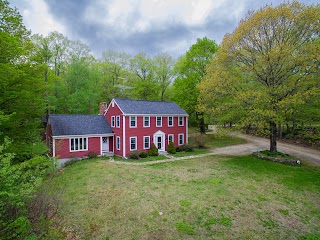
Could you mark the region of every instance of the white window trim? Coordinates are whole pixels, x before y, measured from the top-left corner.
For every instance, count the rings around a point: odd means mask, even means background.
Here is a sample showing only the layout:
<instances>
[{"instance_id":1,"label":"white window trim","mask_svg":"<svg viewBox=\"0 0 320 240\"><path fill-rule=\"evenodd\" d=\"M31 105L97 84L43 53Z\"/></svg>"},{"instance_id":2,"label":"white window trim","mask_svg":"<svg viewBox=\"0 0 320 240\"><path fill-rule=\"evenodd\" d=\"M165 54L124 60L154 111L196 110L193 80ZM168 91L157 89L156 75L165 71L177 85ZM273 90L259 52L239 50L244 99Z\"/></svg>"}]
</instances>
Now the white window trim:
<instances>
[{"instance_id":1,"label":"white window trim","mask_svg":"<svg viewBox=\"0 0 320 240\"><path fill-rule=\"evenodd\" d=\"M186 144L188 144L189 143L188 138L189 138L188 133L188 117L186 117Z\"/></svg>"},{"instance_id":2,"label":"white window trim","mask_svg":"<svg viewBox=\"0 0 320 240\"><path fill-rule=\"evenodd\" d=\"M73 137L73 138L69 138L69 148L70 152L74 152L87 151L88 149L88 137ZM78 139L78 145L79 143L79 139L86 139L86 141L85 148L74 150L71 149L71 143L72 139L75 141L75 139Z\"/></svg>"},{"instance_id":3,"label":"white window trim","mask_svg":"<svg viewBox=\"0 0 320 240\"><path fill-rule=\"evenodd\" d=\"M129 123L130 128L137 128L137 116L130 116L129 119L130 122ZM131 126L131 118L135 118L135 126Z\"/></svg>"},{"instance_id":4,"label":"white window trim","mask_svg":"<svg viewBox=\"0 0 320 240\"><path fill-rule=\"evenodd\" d=\"M115 127L115 116L112 116L111 119L111 127Z\"/></svg>"},{"instance_id":5,"label":"white window trim","mask_svg":"<svg viewBox=\"0 0 320 240\"><path fill-rule=\"evenodd\" d=\"M150 136L144 136L143 139L144 139L143 144L143 149L151 149L150 148ZM149 145L148 148L145 147L145 141L146 143L145 139L149 139L148 141Z\"/></svg>"},{"instance_id":6,"label":"white window trim","mask_svg":"<svg viewBox=\"0 0 320 240\"><path fill-rule=\"evenodd\" d=\"M179 146L184 145L184 134L178 134L178 144ZM182 136L182 143L180 143L180 136Z\"/></svg>"},{"instance_id":7,"label":"white window trim","mask_svg":"<svg viewBox=\"0 0 320 240\"><path fill-rule=\"evenodd\" d=\"M170 141L170 136L172 136L172 141L174 144L174 134L168 134L168 145Z\"/></svg>"},{"instance_id":8,"label":"white window trim","mask_svg":"<svg viewBox=\"0 0 320 240\"><path fill-rule=\"evenodd\" d=\"M157 116L156 119L156 127L162 127L162 116ZM158 117L161 118L161 125L158 125L158 120L157 122Z\"/></svg>"},{"instance_id":9,"label":"white window trim","mask_svg":"<svg viewBox=\"0 0 320 240\"><path fill-rule=\"evenodd\" d=\"M126 136L126 120L124 114L123 117L123 132L122 130L123 134L122 133L123 137L122 140L123 142L122 147L123 151L122 156L125 157L126 157L126 148L127 150L126 143L126 139L127 141Z\"/></svg>"},{"instance_id":10,"label":"white window trim","mask_svg":"<svg viewBox=\"0 0 320 240\"><path fill-rule=\"evenodd\" d=\"M150 116L144 116L143 119L143 127L150 127ZM148 118L148 121L149 125L147 125L149 126L145 125L145 119Z\"/></svg>"},{"instance_id":11,"label":"white window trim","mask_svg":"<svg viewBox=\"0 0 320 240\"><path fill-rule=\"evenodd\" d=\"M174 117L173 116L169 116L167 117L168 123L168 127L173 127L174 125ZM172 124L170 126L169 122L169 118L173 119L172 120Z\"/></svg>"},{"instance_id":12,"label":"white window trim","mask_svg":"<svg viewBox=\"0 0 320 240\"><path fill-rule=\"evenodd\" d=\"M121 141L120 136L116 136L116 148L117 150L121 150Z\"/></svg>"},{"instance_id":13,"label":"white window trim","mask_svg":"<svg viewBox=\"0 0 320 240\"><path fill-rule=\"evenodd\" d=\"M129 141L130 147L130 151L134 151L137 150L137 137L130 137L130 143ZM131 139L135 139L135 149L132 149L131 146Z\"/></svg>"},{"instance_id":14,"label":"white window trim","mask_svg":"<svg viewBox=\"0 0 320 240\"><path fill-rule=\"evenodd\" d=\"M120 120L120 116L116 116L116 127L119 128L120 128L121 125ZM119 120L119 121L118 122L118 120ZM118 125L118 123L119 123L119 124Z\"/></svg>"},{"instance_id":15,"label":"white window trim","mask_svg":"<svg viewBox=\"0 0 320 240\"><path fill-rule=\"evenodd\" d=\"M178 126L185 126L184 125L184 120L182 116L179 116L178 119ZM182 118L182 124L180 125L180 118Z\"/></svg>"}]
</instances>

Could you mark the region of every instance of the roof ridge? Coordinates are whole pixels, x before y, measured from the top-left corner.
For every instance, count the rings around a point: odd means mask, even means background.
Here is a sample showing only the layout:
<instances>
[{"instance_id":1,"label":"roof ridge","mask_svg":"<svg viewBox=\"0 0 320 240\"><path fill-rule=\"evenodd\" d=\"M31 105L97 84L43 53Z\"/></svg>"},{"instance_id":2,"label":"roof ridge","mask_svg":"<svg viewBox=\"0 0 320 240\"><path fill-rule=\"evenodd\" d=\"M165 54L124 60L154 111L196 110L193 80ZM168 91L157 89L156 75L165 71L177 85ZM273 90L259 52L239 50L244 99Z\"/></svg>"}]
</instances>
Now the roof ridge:
<instances>
[{"instance_id":1,"label":"roof ridge","mask_svg":"<svg viewBox=\"0 0 320 240\"><path fill-rule=\"evenodd\" d=\"M173 103L177 104L176 103L172 101L168 101L154 100L150 100L136 99L138 100L134 99L119 98L114 98L116 101L116 99L128 101L138 101L153 102L158 102L169 103Z\"/></svg>"},{"instance_id":2,"label":"roof ridge","mask_svg":"<svg viewBox=\"0 0 320 240\"><path fill-rule=\"evenodd\" d=\"M95 114L49 114L49 116L101 116L103 115Z\"/></svg>"}]
</instances>

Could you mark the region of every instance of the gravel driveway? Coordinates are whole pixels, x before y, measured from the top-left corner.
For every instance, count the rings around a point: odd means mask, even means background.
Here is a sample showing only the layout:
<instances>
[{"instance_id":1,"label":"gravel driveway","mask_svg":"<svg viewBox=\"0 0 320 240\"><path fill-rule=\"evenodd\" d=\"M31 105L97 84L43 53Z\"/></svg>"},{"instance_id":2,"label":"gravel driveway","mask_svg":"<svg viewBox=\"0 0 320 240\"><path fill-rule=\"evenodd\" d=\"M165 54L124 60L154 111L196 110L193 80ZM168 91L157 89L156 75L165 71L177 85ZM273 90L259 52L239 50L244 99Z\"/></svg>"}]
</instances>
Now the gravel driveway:
<instances>
[{"instance_id":1,"label":"gravel driveway","mask_svg":"<svg viewBox=\"0 0 320 240\"><path fill-rule=\"evenodd\" d=\"M269 149L269 140L264 138L256 137L251 136L242 134L237 134L238 137L246 139L249 142L246 144L237 145L214 149L211 150L212 153L226 155L247 155L253 152L262 150ZM302 160L307 160L312 162L320 166L320 151L304 147L298 146L292 144L284 143L277 141L278 152L279 151L286 153L290 155L295 156Z\"/></svg>"}]
</instances>

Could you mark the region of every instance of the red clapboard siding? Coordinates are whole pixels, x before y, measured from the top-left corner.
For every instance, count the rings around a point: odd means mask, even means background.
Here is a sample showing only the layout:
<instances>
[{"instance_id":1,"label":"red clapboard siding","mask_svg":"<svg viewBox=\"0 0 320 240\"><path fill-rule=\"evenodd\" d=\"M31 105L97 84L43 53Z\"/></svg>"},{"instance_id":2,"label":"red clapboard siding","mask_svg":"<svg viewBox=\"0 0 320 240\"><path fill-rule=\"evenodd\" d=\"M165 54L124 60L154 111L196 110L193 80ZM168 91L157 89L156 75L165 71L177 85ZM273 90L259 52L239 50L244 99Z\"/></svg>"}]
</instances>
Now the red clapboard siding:
<instances>
[{"instance_id":1,"label":"red clapboard siding","mask_svg":"<svg viewBox=\"0 0 320 240\"><path fill-rule=\"evenodd\" d=\"M70 140L69 138L63 139L56 139L55 141L56 151L55 155L60 157L61 158L80 157L88 156L86 155L90 152L96 153L94 154L100 155L101 153L100 151L101 141L100 137L88 137L88 150L86 151L80 151L70 152Z\"/></svg>"},{"instance_id":2,"label":"red clapboard siding","mask_svg":"<svg viewBox=\"0 0 320 240\"><path fill-rule=\"evenodd\" d=\"M105 115L105 117L107 121L111 127L114 133L113 143L115 143L112 146L114 145L114 153L116 155L121 155L122 157L123 151L123 138L122 140L123 132L123 120L122 113L117 104L115 103L113 108L111 103ZM120 128L114 127L112 127L112 123L111 118L113 116L115 116L115 127L116 125L116 116L120 116ZM120 150L117 150L116 147L116 137L119 136L120 136ZM113 148L110 148L110 152L112 150ZM111 137L110 140L111 142Z\"/></svg>"},{"instance_id":3,"label":"red clapboard siding","mask_svg":"<svg viewBox=\"0 0 320 240\"><path fill-rule=\"evenodd\" d=\"M159 130L165 133L165 149L167 149L168 141L168 134L174 134L174 142L175 146L178 146L178 134L184 134L184 141L186 144L186 117L184 117L184 126L178 126L178 117L176 116L173 117L174 123L172 127L168 127L168 117L163 115L162 120L162 127L156 127L156 116L150 116L150 127L143 127L143 116L137 116L137 128L130 128L130 116L125 116L126 122L126 155L130 154L130 137L137 137L137 149L141 151L148 151L143 149L144 145L143 136L150 136L150 142L153 143L153 135Z\"/></svg>"},{"instance_id":4,"label":"red clapboard siding","mask_svg":"<svg viewBox=\"0 0 320 240\"><path fill-rule=\"evenodd\" d=\"M107 121L110 125L114 133L113 144L112 149L110 145L110 151L114 150L115 155L123 156L124 151L126 157L130 152L130 137L137 137L137 150L143 151L147 151L147 149L143 149L144 147L144 136L150 136L150 143L154 142L153 141L153 135L159 130L165 133L165 149L167 149L168 141L168 135L173 133L174 137L174 142L175 146L178 146L178 134L184 134L184 143L188 142L187 141L186 127L187 123L187 117L183 117L184 119L184 126L178 126L178 116L172 116L174 124L170 128L168 125L168 117L163 115L162 120L162 126L157 128L156 123L156 116L150 116L150 127L143 127L143 116L137 116L137 125L134 129L130 127L130 116L126 116L124 117L122 111L114 100L109 104L109 106L106 111L105 117ZM120 150L116 150L116 136L120 137ZM120 116L120 128L116 127L116 116ZM112 128L112 116L115 116L115 126ZM125 146L123 144L123 137L125 134ZM122 119L125 118L125 124ZM124 125L126 126L124 130Z\"/></svg>"}]
</instances>

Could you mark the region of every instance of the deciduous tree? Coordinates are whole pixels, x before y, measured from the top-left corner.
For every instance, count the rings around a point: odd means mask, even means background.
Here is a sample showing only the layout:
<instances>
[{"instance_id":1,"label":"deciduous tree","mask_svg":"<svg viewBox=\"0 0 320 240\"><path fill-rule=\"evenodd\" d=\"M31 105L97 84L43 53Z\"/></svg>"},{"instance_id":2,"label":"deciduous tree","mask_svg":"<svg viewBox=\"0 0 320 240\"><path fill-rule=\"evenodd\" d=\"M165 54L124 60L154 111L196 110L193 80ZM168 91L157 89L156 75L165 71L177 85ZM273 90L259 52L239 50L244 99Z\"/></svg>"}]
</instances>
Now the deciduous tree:
<instances>
[{"instance_id":1,"label":"deciduous tree","mask_svg":"<svg viewBox=\"0 0 320 240\"><path fill-rule=\"evenodd\" d=\"M240 121L245 124L253 123L266 126L268 124L270 139L270 152L277 152L276 141L276 124L284 122L286 117L299 109L310 99L319 93L318 75L319 67L319 58L320 6L306 5L296 2L283 3L276 7L266 6L255 12L249 12L232 34L225 35L219 53L211 63L207 73L206 79L201 86L201 103L199 109L211 109L214 114L222 115L230 113ZM236 111L240 114L235 115Z\"/></svg>"},{"instance_id":2,"label":"deciduous tree","mask_svg":"<svg viewBox=\"0 0 320 240\"><path fill-rule=\"evenodd\" d=\"M211 40L206 37L201 39L197 39L197 43L193 44L184 56L180 57L175 66L177 77L173 85L173 99L183 108L187 111L191 118L190 120L195 119L198 123L201 132L204 132L203 112L196 111L196 107L199 94L197 86L205 75L207 66L210 62L213 56L218 50L218 46L214 40Z\"/></svg>"}]
</instances>

